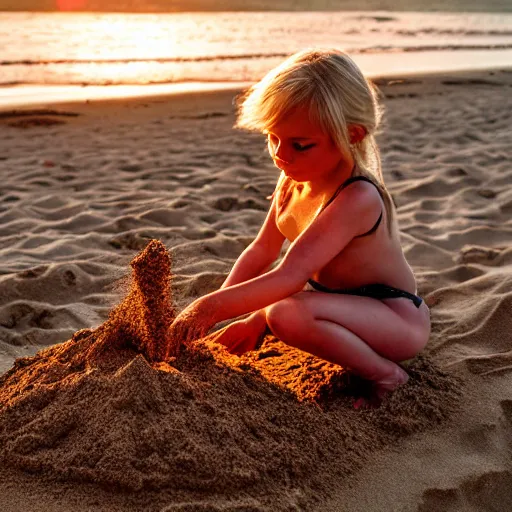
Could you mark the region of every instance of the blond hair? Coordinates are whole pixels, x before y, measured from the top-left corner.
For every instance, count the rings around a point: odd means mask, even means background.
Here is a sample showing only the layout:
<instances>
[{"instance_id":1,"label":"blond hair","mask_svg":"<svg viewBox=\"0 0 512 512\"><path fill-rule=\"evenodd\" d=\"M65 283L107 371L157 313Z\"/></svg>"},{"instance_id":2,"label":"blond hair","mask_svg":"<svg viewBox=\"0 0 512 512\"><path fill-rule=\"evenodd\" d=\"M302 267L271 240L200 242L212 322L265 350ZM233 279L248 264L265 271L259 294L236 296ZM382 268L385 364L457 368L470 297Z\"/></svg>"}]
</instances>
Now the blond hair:
<instances>
[{"instance_id":1,"label":"blond hair","mask_svg":"<svg viewBox=\"0 0 512 512\"><path fill-rule=\"evenodd\" d=\"M235 127L252 131L265 132L280 121L293 109L299 106L309 106L309 113L311 120L317 123L324 133L330 135L340 150L349 149L356 163L354 174L365 176L375 182L381 193L386 207L389 230L394 211L392 199L384 184L381 166L380 152L375 140L375 135L383 115L383 108L378 101L378 91L375 85L365 77L353 60L344 52L334 49L310 49L296 53L272 70L260 81L251 87L237 99L238 113ZM348 124L356 124L365 128L366 135L360 142L353 144L349 141Z\"/></svg>"}]
</instances>

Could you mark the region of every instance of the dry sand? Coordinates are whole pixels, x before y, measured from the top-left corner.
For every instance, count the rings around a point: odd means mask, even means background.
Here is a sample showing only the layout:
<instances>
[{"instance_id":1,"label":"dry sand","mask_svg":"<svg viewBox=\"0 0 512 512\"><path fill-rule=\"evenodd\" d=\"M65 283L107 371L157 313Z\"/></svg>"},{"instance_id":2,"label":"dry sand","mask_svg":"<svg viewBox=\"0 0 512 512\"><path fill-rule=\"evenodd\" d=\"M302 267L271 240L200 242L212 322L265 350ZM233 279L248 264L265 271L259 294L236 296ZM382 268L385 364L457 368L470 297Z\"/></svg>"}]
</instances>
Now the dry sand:
<instances>
[{"instance_id":1,"label":"dry sand","mask_svg":"<svg viewBox=\"0 0 512 512\"><path fill-rule=\"evenodd\" d=\"M132 349L111 358L115 367L104 368L99 358L77 360L99 336L111 309L126 294L130 260L153 239L159 239L172 251L173 295L178 308L221 285L235 259L259 231L277 177L260 136L233 131L232 91L142 100L60 105L57 111L0 113L0 373L12 367L14 359L69 339L78 329L97 329L21 362L0 381L10 404L0 403L1 468L0 511L137 510L202 510L435 511L507 510L511 501L512 384L510 380L512 310L511 135L509 124L512 72L497 71L379 81L387 111L380 141L386 182L397 204L405 252L416 273L420 293L432 309L433 333L424 356L412 365L413 379L377 411L352 412L342 371L288 350L269 336L261 350L238 360L218 350L187 354L169 367L149 367ZM47 381L24 381L29 368L40 368L31 375ZM49 373L37 363L59 362ZM289 391L278 389L267 380L283 382ZM172 444L174 456L161 451ZM175 404L186 404L187 415Z\"/></svg>"}]
</instances>

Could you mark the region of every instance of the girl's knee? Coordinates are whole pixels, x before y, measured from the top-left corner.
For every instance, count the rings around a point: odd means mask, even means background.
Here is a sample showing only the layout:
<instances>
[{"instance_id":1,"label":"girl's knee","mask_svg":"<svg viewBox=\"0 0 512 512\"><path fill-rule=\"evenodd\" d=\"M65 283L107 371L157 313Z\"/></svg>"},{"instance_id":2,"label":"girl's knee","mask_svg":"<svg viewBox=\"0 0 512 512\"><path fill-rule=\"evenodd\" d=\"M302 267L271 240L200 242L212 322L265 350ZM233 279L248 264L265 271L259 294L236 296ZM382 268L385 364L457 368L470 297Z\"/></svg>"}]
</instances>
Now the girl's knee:
<instances>
[{"instance_id":1,"label":"girl's knee","mask_svg":"<svg viewBox=\"0 0 512 512\"><path fill-rule=\"evenodd\" d=\"M294 334L295 332L302 331L305 327L305 322L307 321L308 315L303 305L299 300L289 297L271 305L265 308L267 325L274 335L282 339Z\"/></svg>"},{"instance_id":2,"label":"girl's knee","mask_svg":"<svg viewBox=\"0 0 512 512\"><path fill-rule=\"evenodd\" d=\"M390 347L389 352L384 356L392 361L398 363L416 357L425 347L429 341L431 329L430 317L428 307L423 303L420 308L419 315L407 321L405 328L400 336L396 340L395 344Z\"/></svg>"},{"instance_id":3,"label":"girl's knee","mask_svg":"<svg viewBox=\"0 0 512 512\"><path fill-rule=\"evenodd\" d=\"M430 333L430 328L426 329L419 328L412 331L410 335L405 339L401 347L397 348L397 352L394 356L389 358L391 360L398 363L416 357L425 347L429 341Z\"/></svg>"},{"instance_id":4,"label":"girl's knee","mask_svg":"<svg viewBox=\"0 0 512 512\"><path fill-rule=\"evenodd\" d=\"M426 346L429 340L430 336L430 330L429 328L427 332L423 331L419 333L418 333L417 337L413 340L412 347L414 354L413 358L414 357L418 355Z\"/></svg>"},{"instance_id":5,"label":"girl's knee","mask_svg":"<svg viewBox=\"0 0 512 512\"><path fill-rule=\"evenodd\" d=\"M414 352L414 356L418 355L426 346L430 338L431 330L430 313L428 308L425 303L423 312L424 316L424 321L419 323L414 330L411 342L412 351Z\"/></svg>"}]
</instances>

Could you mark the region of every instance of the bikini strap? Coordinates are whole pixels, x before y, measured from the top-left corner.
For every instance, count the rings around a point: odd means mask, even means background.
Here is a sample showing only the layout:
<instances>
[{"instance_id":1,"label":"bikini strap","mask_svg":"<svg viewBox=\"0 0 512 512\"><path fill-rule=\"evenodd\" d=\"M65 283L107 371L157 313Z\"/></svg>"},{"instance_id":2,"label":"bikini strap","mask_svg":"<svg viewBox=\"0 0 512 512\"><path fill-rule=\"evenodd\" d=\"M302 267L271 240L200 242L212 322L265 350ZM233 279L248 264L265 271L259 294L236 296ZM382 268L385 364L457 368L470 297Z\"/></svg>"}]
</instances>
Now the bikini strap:
<instances>
[{"instance_id":1,"label":"bikini strap","mask_svg":"<svg viewBox=\"0 0 512 512\"><path fill-rule=\"evenodd\" d=\"M340 185L328 202L323 206L322 211L333 201L342 190L352 183L358 181L365 181L370 183L376 187L382 199L382 194L380 190L374 182L365 176L352 176ZM382 210L378 219L372 228L367 232L362 234L355 237L356 238L367 236L375 232L380 224L383 216Z\"/></svg>"},{"instance_id":2,"label":"bikini strap","mask_svg":"<svg viewBox=\"0 0 512 512\"><path fill-rule=\"evenodd\" d=\"M342 190L352 183L356 181L365 181L370 183L376 187L382 198L381 192L374 182L365 176L352 176L341 184L330 199L327 202L322 209L322 211L333 201Z\"/></svg>"},{"instance_id":3,"label":"bikini strap","mask_svg":"<svg viewBox=\"0 0 512 512\"><path fill-rule=\"evenodd\" d=\"M356 181L365 181L370 183L376 187L379 192L380 196L381 195L381 191L380 190L377 186L372 180L365 176L357 175L359 176L353 176L349 178L341 185L341 189L345 188L352 183Z\"/></svg>"}]
</instances>

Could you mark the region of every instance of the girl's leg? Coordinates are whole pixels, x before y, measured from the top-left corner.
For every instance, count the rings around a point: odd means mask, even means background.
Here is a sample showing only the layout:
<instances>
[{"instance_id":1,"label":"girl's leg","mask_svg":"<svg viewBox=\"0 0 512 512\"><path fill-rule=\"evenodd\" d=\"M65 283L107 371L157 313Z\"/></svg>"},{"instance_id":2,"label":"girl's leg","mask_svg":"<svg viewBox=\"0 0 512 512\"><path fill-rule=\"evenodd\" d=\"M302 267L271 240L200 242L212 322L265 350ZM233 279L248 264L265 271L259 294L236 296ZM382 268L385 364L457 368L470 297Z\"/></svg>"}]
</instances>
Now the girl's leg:
<instances>
[{"instance_id":1,"label":"girl's leg","mask_svg":"<svg viewBox=\"0 0 512 512\"><path fill-rule=\"evenodd\" d=\"M374 381L377 394L382 394L395 388L404 383L408 378L406 372L395 363L415 356L426 344L430 331L430 325L428 309L424 303L418 309L408 299L387 299L383 301L365 297L331 294L316 292L301 292L266 308L267 322L273 333L286 343L324 359L348 368L364 378Z\"/></svg>"}]
</instances>

